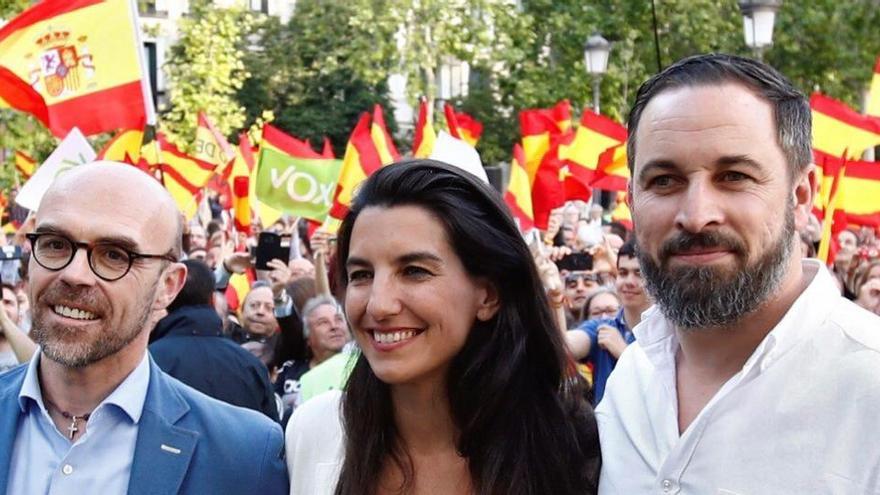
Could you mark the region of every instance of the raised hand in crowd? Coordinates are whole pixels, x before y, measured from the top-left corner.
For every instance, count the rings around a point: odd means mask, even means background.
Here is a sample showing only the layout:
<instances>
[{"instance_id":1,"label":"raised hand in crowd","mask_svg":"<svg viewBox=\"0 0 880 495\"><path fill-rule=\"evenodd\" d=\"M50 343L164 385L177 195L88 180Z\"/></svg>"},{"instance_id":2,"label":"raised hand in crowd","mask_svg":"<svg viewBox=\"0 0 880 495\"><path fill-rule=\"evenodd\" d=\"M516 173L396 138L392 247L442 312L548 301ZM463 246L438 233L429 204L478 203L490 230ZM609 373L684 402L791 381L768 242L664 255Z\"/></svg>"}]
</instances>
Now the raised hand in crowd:
<instances>
[{"instance_id":1,"label":"raised hand in crowd","mask_svg":"<svg viewBox=\"0 0 880 495\"><path fill-rule=\"evenodd\" d=\"M267 264L271 270L267 275L273 295L276 300L281 296L281 294L291 277L291 271L287 263L279 259L272 259Z\"/></svg>"},{"instance_id":2,"label":"raised hand in crowd","mask_svg":"<svg viewBox=\"0 0 880 495\"><path fill-rule=\"evenodd\" d=\"M21 363L29 361L37 349L37 345L31 340L29 336L15 324L4 309L0 309L0 336L4 337L8 343L18 362Z\"/></svg>"},{"instance_id":3,"label":"raised hand in crowd","mask_svg":"<svg viewBox=\"0 0 880 495\"><path fill-rule=\"evenodd\" d=\"M223 267L230 273L244 273L247 269L251 267L253 263L250 254L246 252L232 252L223 257Z\"/></svg>"},{"instance_id":4,"label":"raised hand in crowd","mask_svg":"<svg viewBox=\"0 0 880 495\"><path fill-rule=\"evenodd\" d=\"M628 345L621 334L619 330L607 324L600 324L598 330L598 345L613 355L615 359L618 359Z\"/></svg>"}]
</instances>

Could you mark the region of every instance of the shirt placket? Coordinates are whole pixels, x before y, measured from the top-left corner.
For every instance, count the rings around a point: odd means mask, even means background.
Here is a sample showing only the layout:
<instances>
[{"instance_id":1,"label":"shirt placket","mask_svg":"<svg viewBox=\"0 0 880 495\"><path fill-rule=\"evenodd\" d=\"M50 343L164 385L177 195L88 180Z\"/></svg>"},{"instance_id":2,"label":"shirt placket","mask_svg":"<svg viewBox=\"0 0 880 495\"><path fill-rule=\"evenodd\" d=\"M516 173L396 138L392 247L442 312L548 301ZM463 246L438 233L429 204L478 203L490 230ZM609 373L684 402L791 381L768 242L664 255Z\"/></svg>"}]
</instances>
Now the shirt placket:
<instances>
[{"instance_id":1,"label":"shirt placket","mask_svg":"<svg viewBox=\"0 0 880 495\"><path fill-rule=\"evenodd\" d=\"M755 352L746 362L741 370L726 382L700 413L685 433L679 439L667 457L658 474L656 483L661 494L666 495L673 495L681 492L681 480L684 475L706 429L710 423L713 412L731 392L751 381L756 376L764 369L764 362L775 346L775 339L770 337L768 341L763 342ZM673 363L671 369L666 374L665 386L670 394L674 412L672 419L675 423L677 432L677 390L675 384L675 368Z\"/></svg>"}]
</instances>

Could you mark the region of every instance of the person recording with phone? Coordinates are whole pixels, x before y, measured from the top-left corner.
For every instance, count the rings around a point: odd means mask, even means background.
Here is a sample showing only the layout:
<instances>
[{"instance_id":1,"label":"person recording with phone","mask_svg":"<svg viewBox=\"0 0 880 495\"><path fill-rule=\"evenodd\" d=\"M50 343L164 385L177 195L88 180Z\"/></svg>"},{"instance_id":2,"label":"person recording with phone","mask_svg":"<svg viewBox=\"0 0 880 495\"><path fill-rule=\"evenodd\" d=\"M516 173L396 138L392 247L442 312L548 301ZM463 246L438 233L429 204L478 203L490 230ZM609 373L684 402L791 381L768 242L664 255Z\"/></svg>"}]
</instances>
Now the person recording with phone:
<instances>
[{"instance_id":1,"label":"person recording with phone","mask_svg":"<svg viewBox=\"0 0 880 495\"><path fill-rule=\"evenodd\" d=\"M606 382L616 364L617 360L629 344L635 340L632 330L641 320L641 314L651 306L652 301L645 289L644 282L635 252L635 245L632 240L622 245L617 258L617 269L618 273L615 285L616 292L621 304L620 310L610 317L606 315L596 319L589 319L573 330L567 331L566 340L574 358L593 365L593 404L597 405L603 396Z\"/></svg>"}]
</instances>

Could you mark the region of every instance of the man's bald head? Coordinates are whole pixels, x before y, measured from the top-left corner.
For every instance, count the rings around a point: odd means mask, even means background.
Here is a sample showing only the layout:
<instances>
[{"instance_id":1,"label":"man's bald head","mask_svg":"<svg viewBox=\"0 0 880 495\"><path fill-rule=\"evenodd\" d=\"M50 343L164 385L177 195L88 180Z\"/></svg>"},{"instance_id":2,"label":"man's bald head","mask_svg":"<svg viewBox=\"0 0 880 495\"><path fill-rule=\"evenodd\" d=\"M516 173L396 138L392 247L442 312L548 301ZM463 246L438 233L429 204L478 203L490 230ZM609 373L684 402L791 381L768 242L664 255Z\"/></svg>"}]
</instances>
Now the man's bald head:
<instances>
[{"instance_id":1,"label":"man's bald head","mask_svg":"<svg viewBox=\"0 0 880 495\"><path fill-rule=\"evenodd\" d=\"M179 258L182 252L182 239L183 225L181 216L174 200L168 192L157 180L141 170L126 164L110 161L97 161L66 170L55 179L43 197L37 212L37 222L44 207L58 201L68 204L76 198L84 198L120 215L130 215L149 226L156 237L161 240L163 245L171 244L171 253Z\"/></svg>"}]
</instances>

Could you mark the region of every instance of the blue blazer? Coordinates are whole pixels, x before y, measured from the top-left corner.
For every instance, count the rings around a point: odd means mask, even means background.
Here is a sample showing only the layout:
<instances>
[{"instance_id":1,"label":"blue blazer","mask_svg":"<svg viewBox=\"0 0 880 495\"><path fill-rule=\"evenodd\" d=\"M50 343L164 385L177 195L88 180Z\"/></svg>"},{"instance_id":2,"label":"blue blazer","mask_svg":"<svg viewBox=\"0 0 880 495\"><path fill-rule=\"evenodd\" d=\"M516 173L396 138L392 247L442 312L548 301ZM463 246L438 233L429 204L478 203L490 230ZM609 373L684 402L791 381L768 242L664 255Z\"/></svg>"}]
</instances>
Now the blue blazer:
<instances>
[{"instance_id":1,"label":"blue blazer","mask_svg":"<svg viewBox=\"0 0 880 495\"><path fill-rule=\"evenodd\" d=\"M288 477L284 460L283 434L279 425L257 412L229 405L213 399L185 385L161 371L150 358L150 380L139 428L128 489L128 495L217 494L248 494L287 495L289 488ZM17 398L28 366L21 366L0 376L0 494L6 493L13 447L21 411Z\"/></svg>"}]
</instances>

